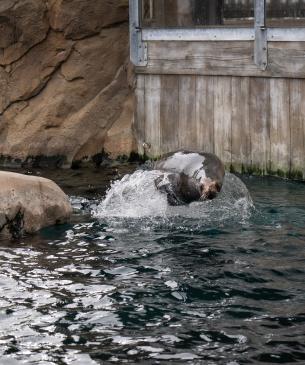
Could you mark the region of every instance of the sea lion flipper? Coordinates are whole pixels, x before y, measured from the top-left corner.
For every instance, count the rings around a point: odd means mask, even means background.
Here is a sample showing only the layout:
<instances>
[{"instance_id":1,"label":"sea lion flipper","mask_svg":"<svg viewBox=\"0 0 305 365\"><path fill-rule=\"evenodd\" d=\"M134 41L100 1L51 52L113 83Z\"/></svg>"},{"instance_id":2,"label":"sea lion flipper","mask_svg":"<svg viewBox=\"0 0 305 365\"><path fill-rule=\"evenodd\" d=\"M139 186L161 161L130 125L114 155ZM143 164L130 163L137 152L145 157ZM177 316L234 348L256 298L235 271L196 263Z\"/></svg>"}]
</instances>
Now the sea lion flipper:
<instances>
[{"instance_id":1,"label":"sea lion flipper","mask_svg":"<svg viewBox=\"0 0 305 365\"><path fill-rule=\"evenodd\" d=\"M174 194L173 191L169 191L167 194L167 200L169 205L174 206L184 205L185 203Z\"/></svg>"},{"instance_id":2,"label":"sea lion flipper","mask_svg":"<svg viewBox=\"0 0 305 365\"><path fill-rule=\"evenodd\" d=\"M160 191L164 193L167 193L170 185L171 183L169 179L163 174L159 176L154 180L154 181L156 188Z\"/></svg>"},{"instance_id":3,"label":"sea lion flipper","mask_svg":"<svg viewBox=\"0 0 305 365\"><path fill-rule=\"evenodd\" d=\"M164 174L156 178L154 181L156 188L162 193L166 194L169 205L175 206L183 204L183 203L177 196L175 192L177 190L176 188L178 176L175 174L168 174L164 175Z\"/></svg>"}]
</instances>

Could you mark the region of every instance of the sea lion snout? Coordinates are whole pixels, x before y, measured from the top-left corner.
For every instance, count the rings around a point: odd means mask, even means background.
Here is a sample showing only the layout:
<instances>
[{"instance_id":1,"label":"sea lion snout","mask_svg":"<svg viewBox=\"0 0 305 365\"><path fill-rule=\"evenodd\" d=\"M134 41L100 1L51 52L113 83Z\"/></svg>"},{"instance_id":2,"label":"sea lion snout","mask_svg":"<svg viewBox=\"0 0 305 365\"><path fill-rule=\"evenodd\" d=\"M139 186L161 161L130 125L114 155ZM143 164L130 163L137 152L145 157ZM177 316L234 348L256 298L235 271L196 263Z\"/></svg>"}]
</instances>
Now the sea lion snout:
<instances>
[{"instance_id":1,"label":"sea lion snout","mask_svg":"<svg viewBox=\"0 0 305 365\"><path fill-rule=\"evenodd\" d=\"M210 200L214 199L221 189L221 187L218 182L214 181L213 181L210 179L205 179L201 184L200 186L201 194L200 200L202 201L206 200Z\"/></svg>"}]
</instances>

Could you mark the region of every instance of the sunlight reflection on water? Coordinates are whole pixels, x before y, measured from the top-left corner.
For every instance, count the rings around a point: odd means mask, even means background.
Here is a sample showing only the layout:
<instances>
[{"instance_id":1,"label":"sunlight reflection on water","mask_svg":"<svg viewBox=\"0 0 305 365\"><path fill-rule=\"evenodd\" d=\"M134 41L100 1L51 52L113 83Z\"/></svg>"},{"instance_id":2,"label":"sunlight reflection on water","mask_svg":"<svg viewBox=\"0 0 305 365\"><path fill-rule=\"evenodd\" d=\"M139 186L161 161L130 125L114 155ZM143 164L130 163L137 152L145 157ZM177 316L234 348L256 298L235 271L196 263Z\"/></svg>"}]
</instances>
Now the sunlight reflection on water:
<instances>
[{"instance_id":1,"label":"sunlight reflection on water","mask_svg":"<svg viewBox=\"0 0 305 365\"><path fill-rule=\"evenodd\" d=\"M0 250L0 362L7 364L51 364L88 365L119 363L151 365L168 363L226 365L270 363L303 363L305 359L304 331L305 315L304 279L305 245L305 189L304 185L265 179L248 179L247 183L255 204L255 210L246 186L235 175L227 174L222 194L212 202L194 203L187 207L168 207L162 195L153 188L151 173L137 172L112 185L104 200L94 201L80 197L72 198L73 205L77 210L70 225L47 228L36 235L14 242L1 241ZM147 210L153 204L154 217L147 216ZM98 218L88 215L93 209Z\"/></svg>"}]
</instances>

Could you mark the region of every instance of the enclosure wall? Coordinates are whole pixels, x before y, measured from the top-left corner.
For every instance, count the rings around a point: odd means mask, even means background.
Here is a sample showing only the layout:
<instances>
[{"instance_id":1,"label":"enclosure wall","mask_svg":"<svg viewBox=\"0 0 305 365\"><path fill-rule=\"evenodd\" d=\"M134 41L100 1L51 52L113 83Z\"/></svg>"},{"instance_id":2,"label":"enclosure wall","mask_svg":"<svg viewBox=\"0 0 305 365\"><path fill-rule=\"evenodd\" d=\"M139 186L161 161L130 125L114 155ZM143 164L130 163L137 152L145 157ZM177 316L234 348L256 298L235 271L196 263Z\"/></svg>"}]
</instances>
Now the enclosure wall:
<instances>
[{"instance_id":1,"label":"enclosure wall","mask_svg":"<svg viewBox=\"0 0 305 365\"><path fill-rule=\"evenodd\" d=\"M272 41L268 42L268 65L267 69L261 70L254 62L254 41L151 41L147 43L147 65L144 67L137 67L135 72L150 74L172 74L181 75L185 74L202 75L260 76L267 77L278 77L301 78L305 78L305 41L293 42L286 42Z\"/></svg>"},{"instance_id":2,"label":"enclosure wall","mask_svg":"<svg viewBox=\"0 0 305 365\"><path fill-rule=\"evenodd\" d=\"M241 76L211 75L138 74L136 94L137 103L136 120L136 128L140 150L145 141L147 147L145 152L152 157L157 157L167 152L182 148L214 152L224 161L227 167L242 172L248 171L263 174L273 174L301 179L305 177L305 78Z\"/></svg>"}]
</instances>

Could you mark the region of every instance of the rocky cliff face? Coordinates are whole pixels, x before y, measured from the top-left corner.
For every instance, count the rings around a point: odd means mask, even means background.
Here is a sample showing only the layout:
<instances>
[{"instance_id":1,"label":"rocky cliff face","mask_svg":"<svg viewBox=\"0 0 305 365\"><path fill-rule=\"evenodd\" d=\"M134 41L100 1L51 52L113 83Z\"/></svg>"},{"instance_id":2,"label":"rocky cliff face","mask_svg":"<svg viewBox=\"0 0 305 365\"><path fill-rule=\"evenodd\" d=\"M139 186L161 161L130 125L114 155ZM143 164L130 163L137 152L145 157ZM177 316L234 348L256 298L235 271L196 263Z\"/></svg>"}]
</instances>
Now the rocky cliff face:
<instances>
[{"instance_id":1,"label":"rocky cliff face","mask_svg":"<svg viewBox=\"0 0 305 365\"><path fill-rule=\"evenodd\" d=\"M128 52L128 0L0 0L0 154L3 162L9 159L21 162L34 163L51 163L60 166L70 166L75 161L89 158L104 151L115 157L119 155L128 155L134 148L132 129L133 110L131 89L132 79L129 75Z\"/></svg>"}]
</instances>

